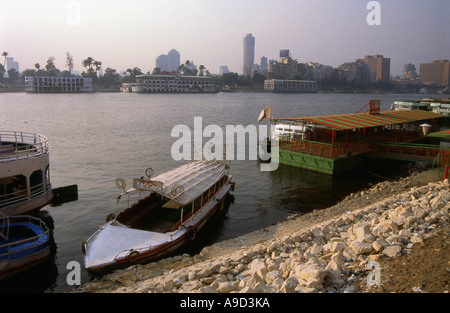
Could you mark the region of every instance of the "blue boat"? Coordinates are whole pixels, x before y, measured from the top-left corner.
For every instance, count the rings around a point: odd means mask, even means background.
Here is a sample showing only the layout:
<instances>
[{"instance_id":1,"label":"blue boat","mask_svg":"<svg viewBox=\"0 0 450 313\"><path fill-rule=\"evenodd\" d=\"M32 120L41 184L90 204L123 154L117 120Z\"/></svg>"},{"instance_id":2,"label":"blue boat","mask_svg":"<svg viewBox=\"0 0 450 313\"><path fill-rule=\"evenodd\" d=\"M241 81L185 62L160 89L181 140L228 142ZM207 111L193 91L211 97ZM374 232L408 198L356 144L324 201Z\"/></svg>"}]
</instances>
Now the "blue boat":
<instances>
[{"instance_id":1,"label":"blue boat","mask_svg":"<svg viewBox=\"0 0 450 313\"><path fill-rule=\"evenodd\" d=\"M42 220L28 215L20 216L7 216L0 213L0 281L17 273L24 271L33 266L45 261L51 257L51 253L49 229Z\"/></svg>"}]
</instances>

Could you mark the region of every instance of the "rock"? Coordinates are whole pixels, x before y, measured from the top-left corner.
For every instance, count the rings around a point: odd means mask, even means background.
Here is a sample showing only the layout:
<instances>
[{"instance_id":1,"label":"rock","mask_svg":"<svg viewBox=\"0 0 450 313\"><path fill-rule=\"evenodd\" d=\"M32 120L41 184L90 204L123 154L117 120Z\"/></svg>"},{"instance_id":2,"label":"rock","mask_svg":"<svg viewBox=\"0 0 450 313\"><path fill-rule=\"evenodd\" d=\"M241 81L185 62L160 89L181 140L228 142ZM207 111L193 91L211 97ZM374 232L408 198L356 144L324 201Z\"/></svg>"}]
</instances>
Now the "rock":
<instances>
[{"instance_id":1,"label":"rock","mask_svg":"<svg viewBox=\"0 0 450 313\"><path fill-rule=\"evenodd\" d=\"M366 243L358 241L353 241L350 245L350 247L355 254L357 255L366 254L372 252L374 249L370 243Z\"/></svg>"},{"instance_id":2,"label":"rock","mask_svg":"<svg viewBox=\"0 0 450 313\"><path fill-rule=\"evenodd\" d=\"M389 246L384 249L382 253L387 256L387 257L394 258L400 255L401 251L401 247L397 245L392 245L394 246Z\"/></svg>"},{"instance_id":3,"label":"rock","mask_svg":"<svg viewBox=\"0 0 450 313\"><path fill-rule=\"evenodd\" d=\"M372 243L372 247L373 247L375 251L379 252L383 251L386 246L389 246L389 242L382 238L376 240Z\"/></svg>"},{"instance_id":4,"label":"rock","mask_svg":"<svg viewBox=\"0 0 450 313\"><path fill-rule=\"evenodd\" d=\"M217 289L218 292L223 293L228 293L237 289L239 285L239 282L237 281L233 282L225 282L219 283L219 285Z\"/></svg>"},{"instance_id":5,"label":"rock","mask_svg":"<svg viewBox=\"0 0 450 313\"><path fill-rule=\"evenodd\" d=\"M411 236L411 243L415 244L419 243L423 243L423 239L421 237L417 236Z\"/></svg>"},{"instance_id":6,"label":"rock","mask_svg":"<svg viewBox=\"0 0 450 313\"><path fill-rule=\"evenodd\" d=\"M292 276L288 278L281 284L280 291L284 293L292 293L296 292L296 288L298 284L298 281L296 277Z\"/></svg>"}]
</instances>

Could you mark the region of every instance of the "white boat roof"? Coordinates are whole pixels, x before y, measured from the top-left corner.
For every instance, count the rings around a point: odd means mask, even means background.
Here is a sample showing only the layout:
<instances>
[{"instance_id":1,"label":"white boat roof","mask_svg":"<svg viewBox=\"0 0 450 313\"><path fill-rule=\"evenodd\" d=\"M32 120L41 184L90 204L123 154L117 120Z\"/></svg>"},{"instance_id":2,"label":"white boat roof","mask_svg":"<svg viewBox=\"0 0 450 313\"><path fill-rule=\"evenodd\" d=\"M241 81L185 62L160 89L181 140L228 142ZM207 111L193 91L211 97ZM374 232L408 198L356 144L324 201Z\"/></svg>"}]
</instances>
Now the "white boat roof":
<instances>
[{"instance_id":1,"label":"white boat roof","mask_svg":"<svg viewBox=\"0 0 450 313\"><path fill-rule=\"evenodd\" d=\"M210 161L202 160L187 163L179 167L159 175L151 179L152 182L157 182L162 183L162 191L160 187L156 187L152 189L146 189L163 195L183 205L189 204L207 190L223 176L225 175L228 169L224 162L216 161ZM182 186L184 192L175 197L173 194L173 190L179 186Z\"/></svg>"}]
</instances>

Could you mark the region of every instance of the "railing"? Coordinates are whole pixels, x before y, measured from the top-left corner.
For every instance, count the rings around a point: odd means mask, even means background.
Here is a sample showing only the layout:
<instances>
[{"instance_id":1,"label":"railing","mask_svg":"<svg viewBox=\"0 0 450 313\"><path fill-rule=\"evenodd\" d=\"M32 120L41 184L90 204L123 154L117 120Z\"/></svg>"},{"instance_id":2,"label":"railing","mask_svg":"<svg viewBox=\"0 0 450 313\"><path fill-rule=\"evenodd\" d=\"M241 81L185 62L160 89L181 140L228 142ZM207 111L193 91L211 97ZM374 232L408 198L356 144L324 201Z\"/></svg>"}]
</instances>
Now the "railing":
<instances>
[{"instance_id":1,"label":"railing","mask_svg":"<svg viewBox=\"0 0 450 313\"><path fill-rule=\"evenodd\" d=\"M48 153L48 142L47 138L39 134L33 133L12 131L8 131L0 130L0 161L11 161L19 159L34 157L43 154Z\"/></svg>"},{"instance_id":2,"label":"railing","mask_svg":"<svg viewBox=\"0 0 450 313\"><path fill-rule=\"evenodd\" d=\"M374 143L370 144L371 154L380 157L392 158L396 158L414 161L418 161L433 162L436 158L442 151L441 147L437 145L410 144L393 143Z\"/></svg>"},{"instance_id":3,"label":"railing","mask_svg":"<svg viewBox=\"0 0 450 313\"><path fill-rule=\"evenodd\" d=\"M369 151L369 145L366 143L341 143L331 144L320 142L309 141L305 140L301 141L291 140L293 141L285 140L279 140L279 145L280 149L293 151L308 154L329 158L333 158L347 156L350 154L364 153Z\"/></svg>"},{"instance_id":4,"label":"railing","mask_svg":"<svg viewBox=\"0 0 450 313\"><path fill-rule=\"evenodd\" d=\"M40 227L44 231L41 233L21 240L5 243L7 244L0 245L0 261L8 261L20 258L25 255L37 252L43 250L48 243L49 230L43 221L34 217L28 216L9 217L0 212L1 225L2 229L1 236L7 240L9 239L10 224L13 222L26 223L31 223ZM28 250L30 253L19 253ZM24 246L21 248L16 248L22 245ZM6 237L4 236L6 232Z\"/></svg>"}]
</instances>

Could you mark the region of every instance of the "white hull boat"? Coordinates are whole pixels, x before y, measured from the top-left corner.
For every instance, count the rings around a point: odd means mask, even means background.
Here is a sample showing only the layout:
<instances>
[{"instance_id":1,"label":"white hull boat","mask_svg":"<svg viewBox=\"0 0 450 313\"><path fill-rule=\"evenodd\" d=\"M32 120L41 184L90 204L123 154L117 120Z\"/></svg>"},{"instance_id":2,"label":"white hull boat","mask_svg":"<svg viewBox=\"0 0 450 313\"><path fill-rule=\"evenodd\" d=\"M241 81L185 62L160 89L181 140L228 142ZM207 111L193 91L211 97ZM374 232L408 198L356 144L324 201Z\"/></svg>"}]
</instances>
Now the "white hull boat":
<instances>
[{"instance_id":1,"label":"white hull boat","mask_svg":"<svg viewBox=\"0 0 450 313\"><path fill-rule=\"evenodd\" d=\"M214 161L194 161L150 179L153 170L146 169L147 179L139 178L133 179L133 187L126 191L124 179L116 179L116 184L125 191L118 197L118 201L124 196L129 196L134 193L149 193L116 216L110 216L108 221L100 227L87 241L82 244L85 268L92 272L102 272L139 263L143 263L158 259L176 250L189 240L193 240L197 233L215 213L223 209L226 196L234 189L233 177L228 173L229 168L224 162Z\"/></svg>"}]
</instances>

